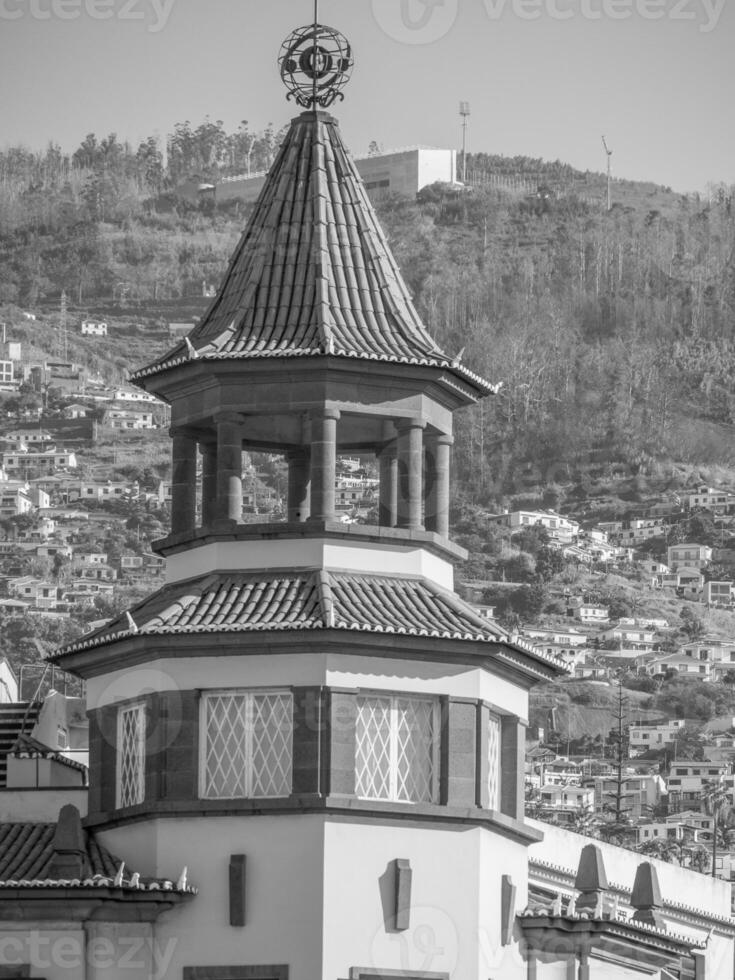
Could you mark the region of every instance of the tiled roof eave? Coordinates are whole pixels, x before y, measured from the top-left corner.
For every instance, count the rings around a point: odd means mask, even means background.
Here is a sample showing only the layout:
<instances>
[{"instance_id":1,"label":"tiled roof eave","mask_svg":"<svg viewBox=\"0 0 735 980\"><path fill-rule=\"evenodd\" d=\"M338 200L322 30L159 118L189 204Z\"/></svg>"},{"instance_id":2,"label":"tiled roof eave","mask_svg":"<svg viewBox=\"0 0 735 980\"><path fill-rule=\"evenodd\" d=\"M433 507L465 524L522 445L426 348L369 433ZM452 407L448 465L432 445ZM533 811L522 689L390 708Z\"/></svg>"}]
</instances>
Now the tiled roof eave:
<instances>
[{"instance_id":1,"label":"tiled roof eave","mask_svg":"<svg viewBox=\"0 0 735 980\"><path fill-rule=\"evenodd\" d=\"M411 357L388 353L384 354L337 350L327 352L320 349L306 348L292 348L282 350L242 351L222 352L218 351L198 353L194 358L187 350L179 355L134 372L129 378L130 382L144 388L144 380L163 374L182 366L200 361L216 362L220 361L259 361L267 359L284 360L310 357L333 358L434 368L454 373L463 381L484 395L497 393L499 386L491 383L463 365L445 358L425 357Z\"/></svg>"},{"instance_id":2,"label":"tiled roof eave","mask_svg":"<svg viewBox=\"0 0 735 980\"><path fill-rule=\"evenodd\" d=\"M489 644L499 656L517 666L527 668L529 658L538 660L560 673L569 673L570 668L561 661L543 651L525 647L521 648L501 637L493 636L484 633L460 630L436 630L411 627L377 626L370 624L338 620L332 626L321 622L311 623L218 624L193 626L153 627L136 630L126 630L73 643L46 658L48 662L56 663L73 654L81 653L140 636L199 635L230 633L272 633L338 630L369 633L377 635L398 635Z\"/></svg>"},{"instance_id":3,"label":"tiled roof eave","mask_svg":"<svg viewBox=\"0 0 735 980\"><path fill-rule=\"evenodd\" d=\"M0 881L0 893L5 890L17 890L28 889L33 890L66 889L88 893L99 893L103 888L114 897L116 893L136 894L148 898L152 895L159 894L163 896L195 896L199 891L195 887L186 885L182 888L167 880L133 884L130 880L115 884L114 879L104 876L97 875L84 879L10 879Z\"/></svg>"}]
</instances>

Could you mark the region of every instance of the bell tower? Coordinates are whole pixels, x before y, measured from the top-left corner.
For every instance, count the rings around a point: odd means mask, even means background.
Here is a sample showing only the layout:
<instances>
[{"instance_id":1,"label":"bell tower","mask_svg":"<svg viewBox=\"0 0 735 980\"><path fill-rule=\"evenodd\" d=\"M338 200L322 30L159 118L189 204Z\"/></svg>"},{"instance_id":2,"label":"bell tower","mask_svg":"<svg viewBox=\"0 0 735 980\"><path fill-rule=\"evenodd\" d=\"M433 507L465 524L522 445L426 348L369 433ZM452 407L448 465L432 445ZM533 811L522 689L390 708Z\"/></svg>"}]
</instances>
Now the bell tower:
<instances>
[{"instance_id":1,"label":"bell tower","mask_svg":"<svg viewBox=\"0 0 735 980\"><path fill-rule=\"evenodd\" d=\"M453 563L464 554L449 538L450 463L453 413L490 393L493 387L443 351L422 323L330 109L352 69L352 49L339 32L316 23L291 34L278 61L291 98L300 104L214 300L185 341L132 377L136 384L171 404L173 475L171 533L156 546L168 561L165 587L106 627L62 650L54 660L86 680L91 730L89 823L115 853L148 872L185 863L199 897L156 923L156 942L175 944L168 976L189 979L319 980L429 977L462 980L525 976L514 913L527 901L527 846L541 835L523 821L524 736L530 686L565 672L558 660L513 639L453 593ZM284 521L243 522L243 451L278 454L288 465L288 494ZM346 524L336 519L335 480L338 453L373 455L379 470L378 524Z\"/></svg>"}]
</instances>

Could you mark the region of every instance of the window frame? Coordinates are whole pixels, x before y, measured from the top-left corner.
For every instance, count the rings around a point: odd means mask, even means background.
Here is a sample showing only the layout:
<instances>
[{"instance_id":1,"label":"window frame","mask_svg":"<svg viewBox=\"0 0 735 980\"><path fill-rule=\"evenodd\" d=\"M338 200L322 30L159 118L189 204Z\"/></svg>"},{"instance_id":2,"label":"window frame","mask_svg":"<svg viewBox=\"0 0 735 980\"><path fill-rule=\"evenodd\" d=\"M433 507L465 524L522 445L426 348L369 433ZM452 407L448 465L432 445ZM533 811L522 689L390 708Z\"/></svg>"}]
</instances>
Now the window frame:
<instances>
[{"instance_id":1,"label":"window frame","mask_svg":"<svg viewBox=\"0 0 735 980\"><path fill-rule=\"evenodd\" d=\"M419 693L385 690L367 690L361 689L356 692L355 750L355 798L370 803L381 803L400 804L410 806L439 804L441 792L441 752L442 706L440 695L429 693ZM431 790L429 799L415 800L402 799L393 791L397 788L398 768L397 740L398 736L396 705L400 701L431 703ZM361 700L382 700L390 702L389 796L382 797L361 795L358 788L358 749L359 743L358 730Z\"/></svg>"},{"instance_id":2,"label":"window frame","mask_svg":"<svg viewBox=\"0 0 735 980\"><path fill-rule=\"evenodd\" d=\"M238 688L209 689L201 691L199 710L199 755L198 778L198 797L202 800L229 802L241 800L273 800L288 799L293 793L294 737L294 696L292 687ZM245 776L246 785L244 794L230 795L207 794L208 727L207 722L207 706L210 699L226 696L246 698L246 739L245 755L247 766ZM254 697L264 697L271 695L288 697L290 702L290 770L288 792L270 795L253 795L252 705Z\"/></svg>"},{"instance_id":3,"label":"window frame","mask_svg":"<svg viewBox=\"0 0 735 980\"><path fill-rule=\"evenodd\" d=\"M147 727L147 705L145 700L141 699L119 705L117 711L117 733L116 756L115 789L116 809L139 805L145 801L146 791L146 749ZM137 713L139 720L137 743L139 755L138 791L137 798L132 801L124 801L122 780L123 772L123 742L124 716L133 712Z\"/></svg>"}]
</instances>

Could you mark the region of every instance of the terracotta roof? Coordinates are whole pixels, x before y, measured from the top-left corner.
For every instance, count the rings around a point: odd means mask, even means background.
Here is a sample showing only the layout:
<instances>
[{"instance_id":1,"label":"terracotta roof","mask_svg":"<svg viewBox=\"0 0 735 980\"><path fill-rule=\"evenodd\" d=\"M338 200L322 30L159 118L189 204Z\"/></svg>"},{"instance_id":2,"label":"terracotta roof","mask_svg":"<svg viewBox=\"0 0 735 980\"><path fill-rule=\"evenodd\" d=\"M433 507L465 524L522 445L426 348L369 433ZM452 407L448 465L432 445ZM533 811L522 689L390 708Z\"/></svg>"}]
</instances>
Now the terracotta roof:
<instances>
[{"instance_id":1,"label":"terracotta roof","mask_svg":"<svg viewBox=\"0 0 735 980\"><path fill-rule=\"evenodd\" d=\"M139 634L183 634L229 632L333 629L502 643L564 671L566 667L555 657L526 644L511 642L504 630L480 615L455 595L424 579L318 570L296 572L220 573L165 587L138 606L91 635L63 648L50 659L58 660L69 654Z\"/></svg>"},{"instance_id":2,"label":"terracotta roof","mask_svg":"<svg viewBox=\"0 0 735 980\"><path fill-rule=\"evenodd\" d=\"M142 876L125 868L124 863L110 854L89 832L82 831L86 853L81 877L70 880L51 876L55 853L54 846L59 825L54 823L19 823L0 823L0 888L30 887L35 888L68 887L80 888L105 886L140 891L175 891L181 893L194 893L195 889L185 883L185 874L176 882Z\"/></svg>"},{"instance_id":3,"label":"terracotta roof","mask_svg":"<svg viewBox=\"0 0 735 980\"><path fill-rule=\"evenodd\" d=\"M489 391L492 387L443 353L419 318L356 167L343 142L335 119L326 112L306 112L293 120L215 299L189 337L157 362L131 376L135 381L195 358L206 359L280 357L326 355L448 367Z\"/></svg>"}]
</instances>

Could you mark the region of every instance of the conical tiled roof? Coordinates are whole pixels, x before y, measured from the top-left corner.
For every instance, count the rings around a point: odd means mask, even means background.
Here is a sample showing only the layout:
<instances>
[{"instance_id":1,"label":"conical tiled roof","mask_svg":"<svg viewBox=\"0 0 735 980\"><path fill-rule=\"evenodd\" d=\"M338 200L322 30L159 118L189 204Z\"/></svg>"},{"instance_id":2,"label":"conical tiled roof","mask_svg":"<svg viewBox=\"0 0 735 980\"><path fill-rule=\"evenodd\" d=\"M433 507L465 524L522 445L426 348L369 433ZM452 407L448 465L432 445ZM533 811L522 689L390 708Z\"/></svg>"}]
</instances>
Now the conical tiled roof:
<instances>
[{"instance_id":1,"label":"conical tiled roof","mask_svg":"<svg viewBox=\"0 0 735 980\"><path fill-rule=\"evenodd\" d=\"M247 227L235 251L219 291L205 315L186 340L159 361L133 375L138 380L194 358L208 359L329 355L406 363L428 364L456 370L463 376L490 387L444 354L428 332L417 313L355 165L342 140L336 120L329 113L308 111L295 118L266 180Z\"/></svg>"}]
</instances>

